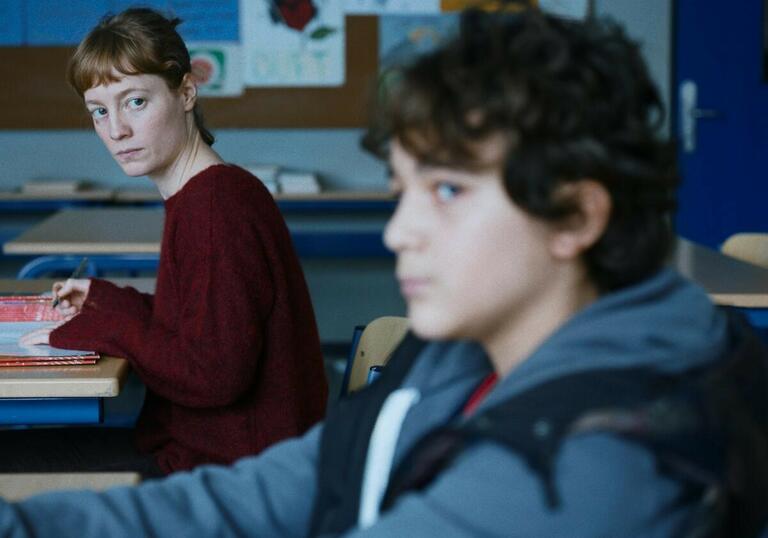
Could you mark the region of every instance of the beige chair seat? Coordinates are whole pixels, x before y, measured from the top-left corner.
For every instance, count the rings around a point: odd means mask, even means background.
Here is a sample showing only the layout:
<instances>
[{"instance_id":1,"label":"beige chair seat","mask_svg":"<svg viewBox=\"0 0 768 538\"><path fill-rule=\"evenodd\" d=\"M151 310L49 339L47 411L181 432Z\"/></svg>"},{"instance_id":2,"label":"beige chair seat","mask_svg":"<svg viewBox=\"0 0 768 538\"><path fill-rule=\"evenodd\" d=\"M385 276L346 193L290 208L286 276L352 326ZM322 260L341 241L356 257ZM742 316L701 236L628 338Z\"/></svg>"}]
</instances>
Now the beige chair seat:
<instances>
[{"instance_id":1,"label":"beige chair seat","mask_svg":"<svg viewBox=\"0 0 768 538\"><path fill-rule=\"evenodd\" d=\"M720 250L723 254L763 267L768 268L768 233L736 233L728 238L722 245Z\"/></svg>"}]
</instances>

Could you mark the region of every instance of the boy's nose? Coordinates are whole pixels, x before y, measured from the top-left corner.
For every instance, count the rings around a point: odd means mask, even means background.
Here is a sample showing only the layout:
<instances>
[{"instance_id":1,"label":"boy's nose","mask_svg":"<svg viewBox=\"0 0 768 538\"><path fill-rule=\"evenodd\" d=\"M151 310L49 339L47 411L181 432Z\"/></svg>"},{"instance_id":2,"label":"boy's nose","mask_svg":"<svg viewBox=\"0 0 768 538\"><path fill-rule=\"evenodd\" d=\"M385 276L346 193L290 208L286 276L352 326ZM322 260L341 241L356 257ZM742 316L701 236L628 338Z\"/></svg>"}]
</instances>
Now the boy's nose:
<instances>
[{"instance_id":1,"label":"boy's nose","mask_svg":"<svg viewBox=\"0 0 768 538\"><path fill-rule=\"evenodd\" d=\"M407 194L404 190L394 212L387 224L384 231L384 242L387 248L395 253L412 248L416 248L423 243L423 234L421 228L425 215L418 209L417 204L416 196Z\"/></svg>"}]
</instances>

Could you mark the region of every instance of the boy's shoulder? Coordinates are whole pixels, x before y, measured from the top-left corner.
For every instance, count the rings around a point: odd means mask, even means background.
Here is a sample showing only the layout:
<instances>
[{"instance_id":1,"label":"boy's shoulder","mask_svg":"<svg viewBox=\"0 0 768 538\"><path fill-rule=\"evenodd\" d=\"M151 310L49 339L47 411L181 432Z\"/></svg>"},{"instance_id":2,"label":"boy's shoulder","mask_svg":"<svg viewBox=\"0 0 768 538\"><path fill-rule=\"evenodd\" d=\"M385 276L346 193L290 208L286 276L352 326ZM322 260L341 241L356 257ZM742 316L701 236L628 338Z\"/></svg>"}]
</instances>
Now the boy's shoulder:
<instances>
[{"instance_id":1,"label":"boy's shoulder","mask_svg":"<svg viewBox=\"0 0 768 538\"><path fill-rule=\"evenodd\" d=\"M701 517L691 519L691 525L713 532L717 529L740 530L733 535L754 536L765 526L768 513L763 501L768 493L768 350L758 335L736 314L729 316L729 352L716 361L680 372L667 373L645 366L584 371L557 378L510 397L484 410L462 424L436 430L422 440L401 463L390 484L385 503L390 503L406 490L423 487L450 465L454 458L478 442L489 441L508 450L522 459L538 478L549 507L554 510L560 506L560 495L555 478L557 457L564 445L576 435L596 434L613 436L647 450L656 460L661 473L679 483L682 491L697 492Z\"/></svg>"}]
</instances>

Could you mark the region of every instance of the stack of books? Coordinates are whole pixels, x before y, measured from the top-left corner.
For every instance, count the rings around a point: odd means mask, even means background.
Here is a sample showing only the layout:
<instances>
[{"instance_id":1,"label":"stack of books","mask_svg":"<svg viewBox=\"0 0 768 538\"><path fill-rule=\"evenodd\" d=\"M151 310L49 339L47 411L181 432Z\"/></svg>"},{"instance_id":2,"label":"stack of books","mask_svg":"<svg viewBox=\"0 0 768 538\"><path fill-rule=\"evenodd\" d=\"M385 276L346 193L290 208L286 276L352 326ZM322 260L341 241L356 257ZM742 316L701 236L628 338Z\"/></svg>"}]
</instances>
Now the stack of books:
<instances>
[{"instance_id":1,"label":"stack of books","mask_svg":"<svg viewBox=\"0 0 768 538\"><path fill-rule=\"evenodd\" d=\"M23 366L43 366L66 365L95 364L99 358L98 354L92 351L60 349L45 345L23 346L19 344L19 337L34 330L47 328L62 321L60 314L51 307L51 297L44 295L0 297L0 367Z\"/></svg>"},{"instance_id":2,"label":"stack of books","mask_svg":"<svg viewBox=\"0 0 768 538\"><path fill-rule=\"evenodd\" d=\"M320 193L320 186L316 174L309 172L293 172L283 171L278 176L278 183L281 194L290 194L301 195L316 194Z\"/></svg>"},{"instance_id":3,"label":"stack of books","mask_svg":"<svg viewBox=\"0 0 768 538\"><path fill-rule=\"evenodd\" d=\"M27 180L22 186L20 191L26 194L64 196L71 195L91 187L91 181L84 179L55 179L39 178Z\"/></svg>"},{"instance_id":4,"label":"stack of books","mask_svg":"<svg viewBox=\"0 0 768 538\"><path fill-rule=\"evenodd\" d=\"M280 166L271 164L248 164L243 167L258 178L273 195L277 194L279 189L277 181L277 178L280 172Z\"/></svg>"}]
</instances>

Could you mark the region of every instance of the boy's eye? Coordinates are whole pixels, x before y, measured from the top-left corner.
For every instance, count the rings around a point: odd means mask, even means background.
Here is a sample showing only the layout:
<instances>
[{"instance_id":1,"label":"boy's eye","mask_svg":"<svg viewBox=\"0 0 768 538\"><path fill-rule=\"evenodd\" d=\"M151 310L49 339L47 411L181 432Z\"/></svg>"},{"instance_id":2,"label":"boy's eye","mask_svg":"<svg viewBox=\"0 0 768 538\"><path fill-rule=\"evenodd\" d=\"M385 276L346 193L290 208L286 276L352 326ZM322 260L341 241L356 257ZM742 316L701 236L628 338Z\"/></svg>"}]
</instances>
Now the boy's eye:
<instances>
[{"instance_id":1,"label":"boy's eye","mask_svg":"<svg viewBox=\"0 0 768 538\"><path fill-rule=\"evenodd\" d=\"M144 98L131 98L128 103L130 108L136 109L141 107L146 101Z\"/></svg>"},{"instance_id":2,"label":"boy's eye","mask_svg":"<svg viewBox=\"0 0 768 538\"><path fill-rule=\"evenodd\" d=\"M94 119L98 119L103 117L106 116L107 112L106 108L102 107L98 107L98 108L93 109L89 112Z\"/></svg>"},{"instance_id":3,"label":"boy's eye","mask_svg":"<svg viewBox=\"0 0 768 538\"><path fill-rule=\"evenodd\" d=\"M459 186L449 183L441 182L435 185L434 191L436 198L441 202L447 202L451 201L455 198L460 194L462 190Z\"/></svg>"}]
</instances>

